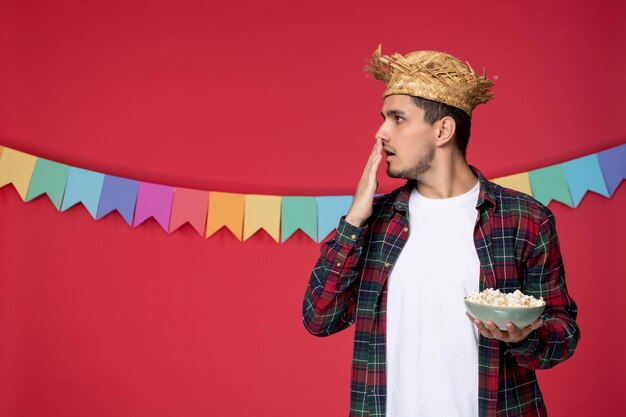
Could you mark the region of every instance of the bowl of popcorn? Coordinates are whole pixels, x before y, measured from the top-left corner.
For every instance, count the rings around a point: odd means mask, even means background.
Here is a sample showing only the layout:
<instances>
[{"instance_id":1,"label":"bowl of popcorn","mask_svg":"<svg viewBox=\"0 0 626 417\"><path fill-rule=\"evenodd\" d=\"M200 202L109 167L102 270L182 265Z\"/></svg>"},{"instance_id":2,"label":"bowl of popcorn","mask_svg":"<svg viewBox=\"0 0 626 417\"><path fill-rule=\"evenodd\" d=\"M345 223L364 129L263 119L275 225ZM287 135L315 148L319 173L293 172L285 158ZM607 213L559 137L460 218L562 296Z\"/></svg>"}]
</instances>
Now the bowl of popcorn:
<instances>
[{"instance_id":1,"label":"bowl of popcorn","mask_svg":"<svg viewBox=\"0 0 626 417\"><path fill-rule=\"evenodd\" d=\"M471 316L478 319L484 324L488 321L492 321L500 330L507 330L506 324L510 322L521 329L527 326L539 318L545 307L545 302L542 297L538 298L524 294L518 290L512 293L503 293L496 289L489 288L481 292L474 292L464 298L465 305Z\"/></svg>"}]
</instances>

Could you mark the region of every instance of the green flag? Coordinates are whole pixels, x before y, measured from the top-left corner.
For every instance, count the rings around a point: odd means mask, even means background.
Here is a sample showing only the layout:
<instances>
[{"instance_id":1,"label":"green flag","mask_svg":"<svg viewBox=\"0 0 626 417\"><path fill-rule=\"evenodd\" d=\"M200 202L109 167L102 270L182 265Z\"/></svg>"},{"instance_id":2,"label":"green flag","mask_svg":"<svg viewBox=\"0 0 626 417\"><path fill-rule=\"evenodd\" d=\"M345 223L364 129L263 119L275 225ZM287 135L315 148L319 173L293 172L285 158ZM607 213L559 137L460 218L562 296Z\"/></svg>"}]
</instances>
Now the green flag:
<instances>
[{"instance_id":1,"label":"green flag","mask_svg":"<svg viewBox=\"0 0 626 417\"><path fill-rule=\"evenodd\" d=\"M315 241L317 234L317 205L315 197L282 197L281 234L281 241L283 242L289 238L293 233L300 229Z\"/></svg>"},{"instance_id":2,"label":"green flag","mask_svg":"<svg viewBox=\"0 0 626 417\"><path fill-rule=\"evenodd\" d=\"M529 178L534 198L546 205L552 200L562 202L570 207L574 207L564 170L562 163L529 172Z\"/></svg>"},{"instance_id":3,"label":"green flag","mask_svg":"<svg viewBox=\"0 0 626 417\"><path fill-rule=\"evenodd\" d=\"M37 197L42 194L47 194L50 199L59 211L60 209L70 169L68 165L62 164L44 159L38 158L36 162L27 195L25 201L29 201Z\"/></svg>"}]
</instances>

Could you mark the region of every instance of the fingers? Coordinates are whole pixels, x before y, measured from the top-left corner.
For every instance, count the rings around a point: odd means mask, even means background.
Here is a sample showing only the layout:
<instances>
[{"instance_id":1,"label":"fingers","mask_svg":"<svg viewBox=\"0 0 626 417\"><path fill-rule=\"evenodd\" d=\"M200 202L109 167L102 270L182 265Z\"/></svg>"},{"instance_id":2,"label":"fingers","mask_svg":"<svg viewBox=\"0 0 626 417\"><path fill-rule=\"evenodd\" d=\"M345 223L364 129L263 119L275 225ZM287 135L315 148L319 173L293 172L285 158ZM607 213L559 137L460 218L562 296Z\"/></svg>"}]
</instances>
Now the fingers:
<instances>
[{"instance_id":1,"label":"fingers","mask_svg":"<svg viewBox=\"0 0 626 417\"><path fill-rule=\"evenodd\" d=\"M367 193L373 195L377 187L377 171L381 160L382 146L381 142L378 139L373 148L362 175L359 185L358 189L363 189L367 190Z\"/></svg>"},{"instance_id":2,"label":"fingers","mask_svg":"<svg viewBox=\"0 0 626 417\"><path fill-rule=\"evenodd\" d=\"M373 148L368 161L368 166L371 166L374 160L376 159L380 159L382 149L382 145L380 141L378 140L377 140Z\"/></svg>"},{"instance_id":3,"label":"fingers","mask_svg":"<svg viewBox=\"0 0 626 417\"><path fill-rule=\"evenodd\" d=\"M366 167L367 176L371 178L372 174L375 176L379 165L381 160L382 144L378 139L374 146Z\"/></svg>"},{"instance_id":4,"label":"fingers","mask_svg":"<svg viewBox=\"0 0 626 417\"><path fill-rule=\"evenodd\" d=\"M381 158L382 146L380 140L377 140L375 144L369 157L362 175L361 180L371 179L372 170L374 173L376 173Z\"/></svg>"},{"instance_id":5,"label":"fingers","mask_svg":"<svg viewBox=\"0 0 626 417\"><path fill-rule=\"evenodd\" d=\"M501 330L491 321L487 321L487 322L485 327L489 330L492 335L493 338L503 341L508 341L505 339L508 339L508 334L507 334Z\"/></svg>"},{"instance_id":6,"label":"fingers","mask_svg":"<svg viewBox=\"0 0 626 417\"><path fill-rule=\"evenodd\" d=\"M369 218L372 212L372 206L375 193L378 185L377 178L377 171L380 163L382 151L382 142L377 140L369 157L356 190L354 199L346 218L349 223L356 225L360 225Z\"/></svg>"},{"instance_id":7,"label":"fingers","mask_svg":"<svg viewBox=\"0 0 626 417\"><path fill-rule=\"evenodd\" d=\"M507 327L508 338L510 342L516 342L526 337L526 335L530 332L525 332L526 329L520 329L512 323L507 323L506 327Z\"/></svg>"},{"instance_id":8,"label":"fingers","mask_svg":"<svg viewBox=\"0 0 626 417\"><path fill-rule=\"evenodd\" d=\"M516 326L512 323L506 323L507 330L501 330L491 321L487 321L485 325L479 320L473 318L467 311L466 313L467 317L474 323L482 336L495 339L509 343L515 343L524 340L530 333L543 325L543 319L539 318L528 326L521 329Z\"/></svg>"},{"instance_id":9,"label":"fingers","mask_svg":"<svg viewBox=\"0 0 626 417\"><path fill-rule=\"evenodd\" d=\"M539 328L543 325L543 318L541 317L539 318L528 326L529 328L530 326L531 330L535 330Z\"/></svg>"},{"instance_id":10,"label":"fingers","mask_svg":"<svg viewBox=\"0 0 626 417\"><path fill-rule=\"evenodd\" d=\"M467 317L468 317L471 322L474 322L475 320L467 310L466 313L465 313Z\"/></svg>"},{"instance_id":11,"label":"fingers","mask_svg":"<svg viewBox=\"0 0 626 417\"><path fill-rule=\"evenodd\" d=\"M533 331L539 328L543 325L543 319L539 318L529 325L521 329L516 326L512 323L507 323L507 328L510 339L514 342L520 341L524 339Z\"/></svg>"},{"instance_id":12,"label":"fingers","mask_svg":"<svg viewBox=\"0 0 626 417\"><path fill-rule=\"evenodd\" d=\"M487 338L491 339L495 339L503 341L508 342L511 337L508 331L503 331L498 328L492 321L488 321L484 324L479 320L473 318L467 311L466 314L470 320L474 323L481 335ZM510 322L509 325L515 327Z\"/></svg>"},{"instance_id":13,"label":"fingers","mask_svg":"<svg viewBox=\"0 0 626 417\"><path fill-rule=\"evenodd\" d=\"M381 154L382 150L382 146L378 140L374 148L374 153L369 170L369 179L375 183L377 182L377 176L378 168L380 164L382 158Z\"/></svg>"},{"instance_id":14,"label":"fingers","mask_svg":"<svg viewBox=\"0 0 626 417\"><path fill-rule=\"evenodd\" d=\"M472 323L474 323L481 335L487 338L493 338L493 336L490 331L486 328L480 320L473 318L469 312L466 312L466 314L469 319Z\"/></svg>"}]
</instances>

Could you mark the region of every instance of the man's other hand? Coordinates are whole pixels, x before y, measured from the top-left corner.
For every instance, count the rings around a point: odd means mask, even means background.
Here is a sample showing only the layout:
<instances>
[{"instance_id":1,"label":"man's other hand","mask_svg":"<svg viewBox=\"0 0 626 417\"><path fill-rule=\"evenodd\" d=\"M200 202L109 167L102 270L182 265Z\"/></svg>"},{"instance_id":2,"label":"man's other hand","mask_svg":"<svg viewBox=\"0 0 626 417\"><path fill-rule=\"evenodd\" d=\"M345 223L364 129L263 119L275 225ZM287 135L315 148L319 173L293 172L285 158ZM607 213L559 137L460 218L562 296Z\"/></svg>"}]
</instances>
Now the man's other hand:
<instances>
[{"instance_id":1,"label":"man's other hand","mask_svg":"<svg viewBox=\"0 0 626 417\"><path fill-rule=\"evenodd\" d=\"M481 335L487 338L499 340L508 343L516 343L525 339L530 333L543 325L543 320L541 317L529 325L521 329L516 326L512 323L506 323L507 330L501 330L491 321L487 321L486 326L479 320L473 318L467 311L466 314L470 320L476 325Z\"/></svg>"}]
</instances>

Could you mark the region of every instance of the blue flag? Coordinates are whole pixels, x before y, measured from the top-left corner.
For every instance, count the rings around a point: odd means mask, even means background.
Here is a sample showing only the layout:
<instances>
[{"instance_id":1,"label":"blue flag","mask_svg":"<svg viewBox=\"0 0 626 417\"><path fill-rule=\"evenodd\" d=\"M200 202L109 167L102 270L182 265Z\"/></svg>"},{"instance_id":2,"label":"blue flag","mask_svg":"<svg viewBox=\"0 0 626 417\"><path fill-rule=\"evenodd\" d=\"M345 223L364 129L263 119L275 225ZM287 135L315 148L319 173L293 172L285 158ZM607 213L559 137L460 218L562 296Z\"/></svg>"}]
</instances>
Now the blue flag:
<instances>
[{"instance_id":1,"label":"blue flag","mask_svg":"<svg viewBox=\"0 0 626 417\"><path fill-rule=\"evenodd\" d=\"M97 213L96 219L100 219L112 211L117 210L125 220L129 226L132 225L133 216L137 197L139 182L132 180L110 175L106 175L104 179L99 205Z\"/></svg>"},{"instance_id":2,"label":"blue flag","mask_svg":"<svg viewBox=\"0 0 626 417\"><path fill-rule=\"evenodd\" d=\"M60 211L64 211L78 203L82 203L92 216L96 217L97 210L104 178L104 174L75 167L71 167L68 178L62 205Z\"/></svg>"},{"instance_id":3,"label":"blue flag","mask_svg":"<svg viewBox=\"0 0 626 417\"><path fill-rule=\"evenodd\" d=\"M317 198L318 218L318 242L321 242L332 231L337 227L340 219L344 215L346 215L353 201L353 196L325 196Z\"/></svg>"},{"instance_id":4,"label":"blue flag","mask_svg":"<svg viewBox=\"0 0 626 417\"><path fill-rule=\"evenodd\" d=\"M602 171L609 194L612 196L622 180L626 178L626 144L624 144L604 151L597 154Z\"/></svg>"},{"instance_id":5,"label":"blue flag","mask_svg":"<svg viewBox=\"0 0 626 417\"><path fill-rule=\"evenodd\" d=\"M606 197L610 197L604 180L599 162L596 154L594 154L563 163L563 167L570 191L574 208L578 205L587 191L593 191Z\"/></svg>"}]
</instances>

